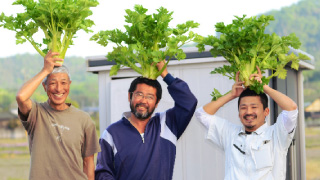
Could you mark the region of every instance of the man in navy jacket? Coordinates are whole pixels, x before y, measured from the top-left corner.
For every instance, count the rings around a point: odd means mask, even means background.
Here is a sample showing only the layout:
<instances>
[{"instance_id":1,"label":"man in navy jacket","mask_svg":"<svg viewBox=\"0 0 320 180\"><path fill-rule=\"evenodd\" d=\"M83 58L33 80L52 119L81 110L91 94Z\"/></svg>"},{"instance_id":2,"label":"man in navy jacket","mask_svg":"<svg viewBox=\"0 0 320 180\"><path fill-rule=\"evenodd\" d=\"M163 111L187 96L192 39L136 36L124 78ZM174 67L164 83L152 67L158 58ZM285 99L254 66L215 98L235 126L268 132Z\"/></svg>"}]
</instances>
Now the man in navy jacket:
<instances>
[{"instance_id":1,"label":"man in navy jacket","mask_svg":"<svg viewBox=\"0 0 320 180\"><path fill-rule=\"evenodd\" d=\"M161 86L158 81L140 77L136 78L131 84L128 94L128 99L130 103L131 112L124 112L122 119L109 126L103 133L100 139L101 152L98 154L97 163L95 174L96 179L141 180L168 180L172 178L176 152L176 143L188 125L194 113L197 104L197 100L190 90L187 84L179 78L175 78L165 69L161 75L163 79L168 85L168 90L175 102L174 107L164 112L158 113L151 117L161 98L162 91ZM164 65L164 61L157 64L159 71Z\"/></svg>"}]
</instances>

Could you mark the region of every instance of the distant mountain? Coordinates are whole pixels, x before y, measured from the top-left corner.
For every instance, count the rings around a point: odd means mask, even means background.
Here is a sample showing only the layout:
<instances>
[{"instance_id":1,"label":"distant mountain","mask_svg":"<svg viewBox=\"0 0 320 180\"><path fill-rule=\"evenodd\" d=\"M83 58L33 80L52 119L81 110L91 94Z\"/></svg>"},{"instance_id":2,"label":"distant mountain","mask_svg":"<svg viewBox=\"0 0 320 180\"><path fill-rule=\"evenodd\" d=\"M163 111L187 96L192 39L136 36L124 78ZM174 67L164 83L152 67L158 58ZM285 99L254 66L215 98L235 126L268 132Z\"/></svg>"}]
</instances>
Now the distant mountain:
<instances>
[{"instance_id":1,"label":"distant mountain","mask_svg":"<svg viewBox=\"0 0 320 180\"><path fill-rule=\"evenodd\" d=\"M291 33L295 33L299 38L302 43L301 49L313 55L314 56L319 55L320 41L320 0L302 0L298 2L298 3L288 7L283 8L279 11L271 11L266 14L272 14L275 18L275 21L271 22L267 29L267 33L275 32L280 35L288 35ZM315 58L318 60L320 58Z\"/></svg>"},{"instance_id":2,"label":"distant mountain","mask_svg":"<svg viewBox=\"0 0 320 180\"><path fill-rule=\"evenodd\" d=\"M0 79L1 89L5 89L11 92L15 92L21 87L23 83L30 79L35 75L42 69L43 65L43 59L40 55L24 54L20 54L5 58L0 58ZM71 99L77 101L80 106L85 106L98 105L98 76L92 73L86 72L86 63L84 58L78 57L66 57L64 63L68 67L70 71L72 82L70 91L70 95ZM45 94L40 86L39 94Z\"/></svg>"}]
</instances>

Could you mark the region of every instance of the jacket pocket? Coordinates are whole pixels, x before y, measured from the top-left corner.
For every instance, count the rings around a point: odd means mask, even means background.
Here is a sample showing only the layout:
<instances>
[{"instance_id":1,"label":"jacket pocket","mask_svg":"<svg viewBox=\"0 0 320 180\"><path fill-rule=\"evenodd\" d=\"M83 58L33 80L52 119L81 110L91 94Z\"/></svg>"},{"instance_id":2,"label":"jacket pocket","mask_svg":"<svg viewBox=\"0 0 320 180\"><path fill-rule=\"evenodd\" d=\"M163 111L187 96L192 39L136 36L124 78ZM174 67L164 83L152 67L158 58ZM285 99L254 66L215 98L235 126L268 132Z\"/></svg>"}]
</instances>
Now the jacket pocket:
<instances>
[{"instance_id":1,"label":"jacket pocket","mask_svg":"<svg viewBox=\"0 0 320 180\"><path fill-rule=\"evenodd\" d=\"M269 140L264 140L258 142L251 147L253 159L257 170L263 169L266 168L271 168L273 165L273 157L272 146L272 142Z\"/></svg>"}]
</instances>

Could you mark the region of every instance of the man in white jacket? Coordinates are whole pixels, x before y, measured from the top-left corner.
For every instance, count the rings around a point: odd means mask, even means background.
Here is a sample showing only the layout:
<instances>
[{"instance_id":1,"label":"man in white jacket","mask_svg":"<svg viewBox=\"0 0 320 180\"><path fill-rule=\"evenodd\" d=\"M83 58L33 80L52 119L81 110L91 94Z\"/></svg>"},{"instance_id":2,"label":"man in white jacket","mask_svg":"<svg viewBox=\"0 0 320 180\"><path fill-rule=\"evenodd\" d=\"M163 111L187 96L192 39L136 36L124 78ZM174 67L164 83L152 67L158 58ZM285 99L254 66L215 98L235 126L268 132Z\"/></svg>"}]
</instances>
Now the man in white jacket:
<instances>
[{"instance_id":1,"label":"man in white jacket","mask_svg":"<svg viewBox=\"0 0 320 180\"><path fill-rule=\"evenodd\" d=\"M199 108L195 113L197 118L208 130L207 138L225 151L225 180L252 180L271 179L284 180L286 175L286 155L289 147L294 135L298 113L297 106L295 102L285 95L271 88L267 85L263 86L264 93L258 94L251 90L243 87L243 82L239 81L239 71L236 77L236 81L231 90L228 94ZM238 103L239 117L242 125L236 125L215 115L215 114L223 105L239 96ZM283 111L279 115L275 124L270 126L264 121L269 112L267 94L274 100ZM261 83L261 73L258 67L258 74L252 74L251 76Z\"/></svg>"}]
</instances>

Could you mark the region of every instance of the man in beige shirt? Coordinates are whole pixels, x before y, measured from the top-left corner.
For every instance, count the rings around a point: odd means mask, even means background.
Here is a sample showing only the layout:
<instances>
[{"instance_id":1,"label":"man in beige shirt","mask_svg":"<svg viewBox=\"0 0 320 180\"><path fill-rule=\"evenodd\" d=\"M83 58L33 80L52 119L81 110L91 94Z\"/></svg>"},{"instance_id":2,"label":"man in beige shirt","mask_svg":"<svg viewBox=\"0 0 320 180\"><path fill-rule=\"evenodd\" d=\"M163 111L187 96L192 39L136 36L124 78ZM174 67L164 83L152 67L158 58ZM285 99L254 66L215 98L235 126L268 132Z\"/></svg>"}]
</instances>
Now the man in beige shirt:
<instances>
[{"instance_id":1,"label":"man in beige shirt","mask_svg":"<svg viewBox=\"0 0 320 180\"><path fill-rule=\"evenodd\" d=\"M29 148L31 156L31 163L29 179L94 179L94 154L101 150L100 149L95 129L95 125L88 114L76 108L70 104L65 102L69 93L71 81L68 69L55 61L64 61L56 57L59 53L49 51L44 60L44 65L41 71L23 85L17 94L16 99L18 104L19 116L23 125L28 132L29 144ZM49 99L43 103L34 102L30 98L41 83L41 81Z\"/></svg>"}]
</instances>

